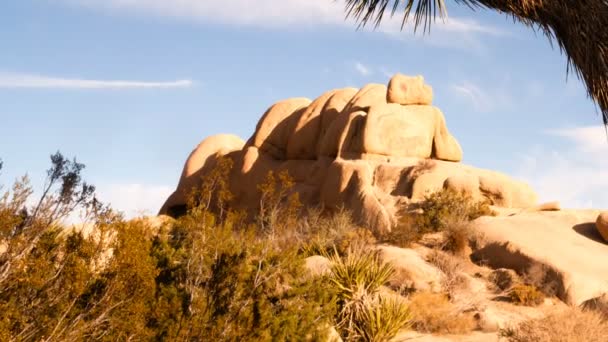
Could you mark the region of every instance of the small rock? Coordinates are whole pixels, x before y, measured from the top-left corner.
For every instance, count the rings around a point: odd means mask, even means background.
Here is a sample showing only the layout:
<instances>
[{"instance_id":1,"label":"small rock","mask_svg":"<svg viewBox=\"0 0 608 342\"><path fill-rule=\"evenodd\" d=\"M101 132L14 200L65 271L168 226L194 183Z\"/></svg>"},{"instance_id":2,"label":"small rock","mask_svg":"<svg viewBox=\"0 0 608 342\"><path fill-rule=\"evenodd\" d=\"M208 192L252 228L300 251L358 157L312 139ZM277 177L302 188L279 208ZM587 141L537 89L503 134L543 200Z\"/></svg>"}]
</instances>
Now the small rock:
<instances>
[{"instance_id":1,"label":"small rock","mask_svg":"<svg viewBox=\"0 0 608 342\"><path fill-rule=\"evenodd\" d=\"M325 257L317 255L311 256L305 259L305 266L306 268L312 276L320 276L329 273L331 268L331 261Z\"/></svg>"},{"instance_id":2,"label":"small rock","mask_svg":"<svg viewBox=\"0 0 608 342\"><path fill-rule=\"evenodd\" d=\"M437 292L442 290L442 286L443 274L438 268L428 263L413 249L402 248L391 246L379 246L380 255L383 261L392 264L396 272L390 283L391 287L396 288L407 288L412 290L423 291Z\"/></svg>"},{"instance_id":3,"label":"small rock","mask_svg":"<svg viewBox=\"0 0 608 342\"><path fill-rule=\"evenodd\" d=\"M598 217L596 221L596 227L598 231L603 238L604 240L608 242L608 212L602 212Z\"/></svg>"}]
</instances>

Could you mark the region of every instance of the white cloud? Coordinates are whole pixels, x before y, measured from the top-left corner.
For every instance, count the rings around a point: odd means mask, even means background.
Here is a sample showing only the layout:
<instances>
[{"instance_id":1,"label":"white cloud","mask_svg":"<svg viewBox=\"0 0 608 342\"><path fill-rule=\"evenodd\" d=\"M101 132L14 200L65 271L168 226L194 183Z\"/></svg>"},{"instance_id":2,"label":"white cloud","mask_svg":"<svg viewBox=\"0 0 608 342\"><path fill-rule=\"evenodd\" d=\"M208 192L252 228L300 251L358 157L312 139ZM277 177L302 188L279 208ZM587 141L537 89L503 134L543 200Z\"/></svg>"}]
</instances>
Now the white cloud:
<instances>
[{"instance_id":1,"label":"white cloud","mask_svg":"<svg viewBox=\"0 0 608 342\"><path fill-rule=\"evenodd\" d=\"M146 13L155 15L226 23L241 25L264 27L288 26L292 25L341 24L344 20L344 13L342 4L329 0L241 0L128 0L63 0L65 1L92 7L123 11Z\"/></svg>"},{"instance_id":2,"label":"white cloud","mask_svg":"<svg viewBox=\"0 0 608 342\"><path fill-rule=\"evenodd\" d=\"M543 201L559 200L563 206L573 208L589 208L608 209L608 158L608 141L603 126L591 126L589 127L576 127L568 129L556 129L545 132L545 134L563 138L570 147L557 149L542 146L538 146L522 157L522 163L517 173L518 177L527 180Z\"/></svg>"},{"instance_id":3,"label":"white cloud","mask_svg":"<svg viewBox=\"0 0 608 342\"><path fill-rule=\"evenodd\" d=\"M353 18L345 19L345 8L344 1L319 0L205 0L62 0L62 1L95 8L100 8L117 11L148 14L165 17L179 18L197 21L222 23L234 25L270 28L315 28L321 26L344 27L353 30L358 26ZM504 31L492 26L482 24L471 18L448 17L444 20L437 19L431 26L432 34L422 37L422 31L418 36L422 42L439 45L462 46L478 46L479 44L475 37L480 35L503 36L509 34ZM399 39L412 38L413 25L409 22L401 33L401 16L397 14L391 18L387 17L377 30ZM452 39L446 39L445 35L449 35Z\"/></svg>"},{"instance_id":4,"label":"white cloud","mask_svg":"<svg viewBox=\"0 0 608 342\"><path fill-rule=\"evenodd\" d=\"M355 62L354 65L355 70L361 75L364 76L368 76L372 74L372 73L371 69L367 66L359 62Z\"/></svg>"},{"instance_id":5,"label":"white cloud","mask_svg":"<svg viewBox=\"0 0 608 342\"><path fill-rule=\"evenodd\" d=\"M451 33L466 34L483 34L493 36L506 36L510 35L508 32L492 26L483 25L474 19L470 18L447 17L444 20L438 19L431 24L430 29L430 36L432 36L435 31ZM382 25L380 26L379 30L385 33L393 35L398 34L405 34L405 32L412 31L415 29L412 21L408 22L401 31L401 19L397 14L396 16L388 20ZM418 28L423 35L424 24Z\"/></svg>"},{"instance_id":6,"label":"white cloud","mask_svg":"<svg viewBox=\"0 0 608 342\"><path fill-rule=\"evenodd\" d=\"M598 154L608 152L608 136L606 130L603 126L587 126L585 127L579 127L568 129L556 129L548 130L547 133L553 135L563 137L573 141L576 145L585 152L600 155Z\"/></svg>"},{"instance_id":7,"label":"white cloud","mask_svg":"<svg viewBox=\"0 0 608 342\"><path fill-rule=\"evenodd\" d=\"M67 78L43 76L30 74L14 73L0 72L0 88L45 88L68 89L116 89L139 88L180 88L191 87L194 83L190 80L180 80L164 82L131 81L125 80L99 80L85 79Z\"/></svg>"},{"instance_id":8,"label":"white cloud","mask_svg":"<svg viewBox=\"0 0 608 342\"><path fill-rule=\"evenodd\" d=\"M458 95L464 97L466 100L471 102L476 110L482 112L486 112L491 111L493 107L494 109L492 97L485 91L475 84L469 81L464 81L464 82L450 86L451 90Z\"/></svg>"},{"instance_id":9,"label":"white cloud","mask_svg":"<svg viewBox=\"0 0 608 342\"><path fill-rule=\"evenodd\" d=\"M97 192L99 197L102 202L110 204L112 208L123 212L127 218L130 218L143 215L156 215L159 210L168 196L173 192L174 188L169 186L140 184L135 183L131 184L118 184L102 185L97 188Z\"/></svg>"}]
</instances>

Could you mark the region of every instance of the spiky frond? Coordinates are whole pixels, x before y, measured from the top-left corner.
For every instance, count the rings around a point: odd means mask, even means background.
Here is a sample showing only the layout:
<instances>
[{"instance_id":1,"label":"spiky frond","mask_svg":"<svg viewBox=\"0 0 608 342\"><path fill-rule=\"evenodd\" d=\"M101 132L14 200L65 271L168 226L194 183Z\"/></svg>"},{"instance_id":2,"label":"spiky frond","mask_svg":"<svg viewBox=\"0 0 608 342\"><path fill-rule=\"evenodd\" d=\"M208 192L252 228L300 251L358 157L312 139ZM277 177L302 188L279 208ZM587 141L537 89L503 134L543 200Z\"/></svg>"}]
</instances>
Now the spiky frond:
<instances>
[{"instance_id":1,"label":"spiky frond","mask_svg":"<svg viewBox=\"0 0 608 342\"><path fill-rule=\"evenodd\" d=\"M472 9L487 8L509 15L526 25L541 30L552 42L555 38L560 49L567 57L567 73L573 68L576 75L585 82L588 94L599 106L604 124L608 125L608 0L580 0L576 1L556 0L453 0L457 3L465 5ZM354 17L362 27L371 22L377 26L388 11L392 17L399 10L403 11L402 29L412 16L414 27L424 26L426 32L438 11L441 16L446 14L444 0L346 0L346 9L347 17Z\"/></svg>"}]
</instances>

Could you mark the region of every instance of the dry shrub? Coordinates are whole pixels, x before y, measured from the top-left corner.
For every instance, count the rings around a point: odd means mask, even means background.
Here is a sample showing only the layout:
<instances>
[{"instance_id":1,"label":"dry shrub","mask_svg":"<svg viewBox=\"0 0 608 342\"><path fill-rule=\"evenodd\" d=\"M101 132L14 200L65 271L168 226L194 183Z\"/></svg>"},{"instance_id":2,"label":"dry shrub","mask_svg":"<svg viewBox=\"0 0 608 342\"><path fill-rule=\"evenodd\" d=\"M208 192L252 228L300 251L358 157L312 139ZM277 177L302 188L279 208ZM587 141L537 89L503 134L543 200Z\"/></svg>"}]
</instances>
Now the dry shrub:
<instances>
[{"instance_id":1,"label":"dry shrub","mask_svg":"<svg viewBox=\"0 0 608 342\"><path fill-rule=\"evenodd\" d=\"M459 255L464 255L469 248L469 244L472 239L474 235L474 231L469 222L464 220L456 220L446 227L445 234L445 241L442 249L453 253Z\"/></svg>"},{"instance_id":2,"label":"dry shrub","mask_svg":"<svg viewBox=\"0 0 608 342\"><path fill-rule=\"evenodd\" d=\"M385 238L386 242L402 247L406 247L419 240L424 234L439 232L446 232L446 241L444 249L458 253L462 253L467 247L473 232L468 223L478 217L496 215L489 206L488 202L475 200L468 194L447 189L427 195L421 203L417 204L417 212L411 211L402 214L397 225Z\"/></svg>"},{"instance_id":3,"label":"dry shrub","mask_svg":"<svg viewBox=\"0 0 608 342\"><path fill-rule=\"evenodd\" d=\"M430 333L465 334L474 330L478 326L472 314L462 312L450 302L445 294L438 294L427 292L419 292L411 295L409 306L412 316L412 327L419 332Z\"/></svg>"},{"instance_id":4,"label":"dry shrub","mask_svg":"<svg viewBox=\"0 0 608 342\"><path fill-rule=\"evenodd\" d=\"M550 297L558 295L560 291L560 285L557 279L559 278L556 271L546 265L539 263L533 263L525 272L522 276L522 281L526 284L530 284L547 296Z\"/></svg>"},{"instance_id":5,"label":"dry shrub","mask_svg":"<svg viewBox=\"0 0 608 342\"><path fill-rule=\"evenodd\" d=\"M467 280L463 275L465 266L462 260L452 255L439 251L434 251L428 255L428 262L438 268L444 275L442 286L447 293L451 295L466 286Z\"/></svg>"},{"instance_id":6,"label":"dry shrub","mask_svg":"<svg viewBox=\"0 0 608 342\"><path fill-rule=\"evenodd\" d=\"M495 270L489 275L488 280L495 286L497 291L507 291L515 285L521 282L520 278L514 270L501 268Z\"/></svg>"},{"instance_id":7,"label":"dry shrub","mask_svg":"<svg viewBox=\"0 0 608 342\"><path fill-rule=\"evenodd\" d=\"M546 296L534 286L530 285L519 284L514 286L509 290L508 295L509 299L514 303L519 305L532 306L537 306L543 303Z\"/></svg>"},{"instance_id":8,"label":"dry shrub","mask_svg":"<svg viewBox=\"0 0 608 342\"><path fill-rule=\"evenodd\" d=\"M414 276L410 270L403 268L397 268L387 284L389 288L395 291L401 295L406 296L411 294L416 291L414 284Z\"/></svg>"},{"instance_id":9,"label":"dry shrub","mask_svg":"<svg viewBox=\"0 0 608 342\"><path fill-rule=\"evenodd\" d=\"M586 311L575 308L571 308L563 312L551 314L542 318L525 321L515 327L506 329L501 331L501 336L512 342L602 342L607 340L608 322L598 313L591 311Z\"/></svg>"},{"instance_id":10,"label":"dry shrub","mask_svg":"<svg viewBox=\"0 0 608 342\"><path fill-rule=\"evenodd\" d=\"M305 255L326 255L330 254L335 250L341 255L345 255L349 249L357 250L373 244L377 241L370 230L358 226L353 222L351 213L343 209L330 213L322 213L319 209L313 208L307 210L307 212L300 221L300 231L302 232L303 244L303 251Z\"/></svg>"},{"instance_id":11,"label":"dry shrub","mask_svg":"<svg viewBox=\"0 0 608 342\"><path fill-rule=\"evenodd\" d=\"M581 309L593 311L600 313L604 318L608 320L608 294L604 293L602 295L592 299L590 299L582 303L581 305Z\"/></svg>"},{"instance_id":12,"label":"dry shrub","mask_svg":"<svg viewBox=\"0 0 608 342\"><path fill-rule=\"evenodd\" d=\"M412 246L410 245L417 241L421 238L422 234L419 233L416 227L415 222L414 215L406 214L401 217L398 222L387 235L383 237L384 242L388 243L392 245L404 248Z\"/></svg>"}]
</instances>

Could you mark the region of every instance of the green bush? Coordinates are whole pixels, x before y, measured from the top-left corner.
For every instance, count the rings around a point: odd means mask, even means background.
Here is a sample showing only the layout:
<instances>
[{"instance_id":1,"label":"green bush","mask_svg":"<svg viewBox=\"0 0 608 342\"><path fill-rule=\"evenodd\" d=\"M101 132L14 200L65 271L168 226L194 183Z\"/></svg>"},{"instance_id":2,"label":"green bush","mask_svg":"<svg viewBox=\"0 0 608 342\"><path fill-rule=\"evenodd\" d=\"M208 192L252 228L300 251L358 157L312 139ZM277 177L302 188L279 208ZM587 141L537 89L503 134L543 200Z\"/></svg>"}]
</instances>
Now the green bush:
<instances>
[{"instance_id":1,"label":"green bush","mask_svg":"<svg viewBox=\"0 0 608 342\"><path fill-rule=\"evenodd\" d=\"M397 226L386 237L386 241L395 245L405 247L419 240L424 234L439 232L446 232L447 238L444 248L448 250L461 251L468 243L468 239L471 233L468 223L473 220L482 216L490 216L495 215L487 202L474 200L471 196L463 192L457 192L453 190L445 189L427 195L424 200L417 204L414 212L409 212L402 215Z\"/></svg>"},{"instance_id":2,"label":"green bush","mask_svg":"<svg viewBox=\"0 0 608 342\"><path fill-rule=\"evenodd\" d=\"M187 214L175 221L167 221L154 228L144 220L126 221L96 200L93 189L79 178L84 165L64 159L59 153L53 156L43 196L30 208L32 189L26 181L18 182L0 198L0 340L45 341L70 341L91 339L109 341L138 340L209 340L218 341L323 340L337 313L335 295L324 277L310 278L305 272L299 243L283 243L277 227L290 227L282 219L294 218L275 214L283 208L277 203L272 203L273 220L263 221L264 226L247 223L242 215L229 209L230 195L225 192L222 179L228 172L218 172L207 192L200 193ZM86 225L70 229L61 221L82 209L89 219Z\"/></svg>"}]
</instances>

